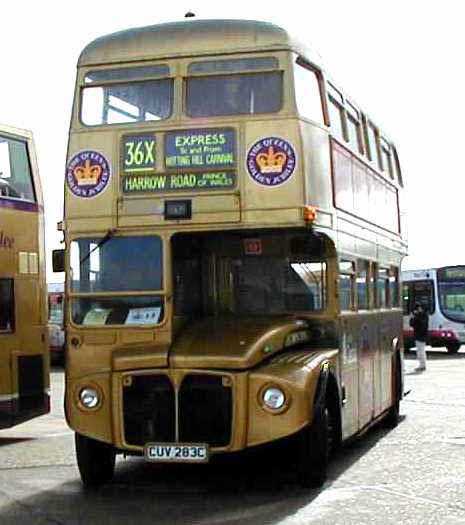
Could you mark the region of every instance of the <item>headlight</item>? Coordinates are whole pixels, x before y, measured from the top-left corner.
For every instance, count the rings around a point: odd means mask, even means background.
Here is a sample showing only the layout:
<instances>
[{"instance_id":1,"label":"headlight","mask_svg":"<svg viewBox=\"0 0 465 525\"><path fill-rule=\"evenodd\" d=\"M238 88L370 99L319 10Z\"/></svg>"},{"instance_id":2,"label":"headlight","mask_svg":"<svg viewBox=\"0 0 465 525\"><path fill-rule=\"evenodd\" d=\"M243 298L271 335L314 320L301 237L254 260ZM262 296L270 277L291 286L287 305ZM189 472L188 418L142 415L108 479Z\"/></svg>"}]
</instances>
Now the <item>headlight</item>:
<instances>
[{"instance_id":1,"label":"headlight","mask_svg":"<svg viewBox=\"0 0 465 525\"><path fill-rule=\"evenodd\" d=\"M282 408L286 400L284 392L278 388L274 387L270 387L265 390L263 394L263 402L268 408L273 410L277 410Z\"/></svg>"},{"instance_id":2,"label":"headlight","mask_svg":"<svg viewBox=\"0 0 465 525\"><path fill-rule=\"evenodd\" d=\"M94 388L88 387L84 387L80 392L79 397L80 401L85 408L92 409L98 406L100 400L98 392Z\"/></svg>"}]
</instances>

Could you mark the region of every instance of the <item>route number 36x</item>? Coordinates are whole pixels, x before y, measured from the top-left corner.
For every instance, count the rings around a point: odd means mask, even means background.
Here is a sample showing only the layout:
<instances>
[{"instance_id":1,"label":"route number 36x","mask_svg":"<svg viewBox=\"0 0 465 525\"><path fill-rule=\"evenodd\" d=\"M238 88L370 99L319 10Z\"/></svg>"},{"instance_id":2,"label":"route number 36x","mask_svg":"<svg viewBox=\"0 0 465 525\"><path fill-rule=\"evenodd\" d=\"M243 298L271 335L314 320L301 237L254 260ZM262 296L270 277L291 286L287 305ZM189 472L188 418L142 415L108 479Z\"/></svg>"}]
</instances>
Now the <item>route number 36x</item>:
<instances>
[{"instance_id":1,"label":"route number 36x","mask_svg":"<svg viewBox=\"0 0 465 525\"><path fill-rule=\"evenodd\" d=\"M138 171L142 169L146 169L155 167L155 140L152 135L149 137L143 136L141 137L129 137L125 139L124 146L124 165L125 171Z\"/></svg>"}]
</instances>

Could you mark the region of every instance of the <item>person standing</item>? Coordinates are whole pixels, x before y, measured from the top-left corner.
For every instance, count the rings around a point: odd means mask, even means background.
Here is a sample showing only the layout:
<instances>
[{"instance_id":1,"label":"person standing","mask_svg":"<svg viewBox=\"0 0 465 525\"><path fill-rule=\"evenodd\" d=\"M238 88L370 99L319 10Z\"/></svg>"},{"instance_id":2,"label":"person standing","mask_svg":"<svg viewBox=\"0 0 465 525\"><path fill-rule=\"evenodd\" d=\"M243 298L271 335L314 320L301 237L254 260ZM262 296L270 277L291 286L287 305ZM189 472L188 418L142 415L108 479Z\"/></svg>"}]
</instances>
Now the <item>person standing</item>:
<instances>
[{"instance_id":1,"label":"person standing","mask_svg":"<svg viewBox=\"0 0 465 525\"><path fill-rule=\"evenodd\" d=\"M420 304L416 304L410 319L410 325L414 331L414 337L418 362L419 362L418 367L414 370L418 371L422 371L426 370L426 343L428 332L428 314Z\"/></svg>"}]
</instances>

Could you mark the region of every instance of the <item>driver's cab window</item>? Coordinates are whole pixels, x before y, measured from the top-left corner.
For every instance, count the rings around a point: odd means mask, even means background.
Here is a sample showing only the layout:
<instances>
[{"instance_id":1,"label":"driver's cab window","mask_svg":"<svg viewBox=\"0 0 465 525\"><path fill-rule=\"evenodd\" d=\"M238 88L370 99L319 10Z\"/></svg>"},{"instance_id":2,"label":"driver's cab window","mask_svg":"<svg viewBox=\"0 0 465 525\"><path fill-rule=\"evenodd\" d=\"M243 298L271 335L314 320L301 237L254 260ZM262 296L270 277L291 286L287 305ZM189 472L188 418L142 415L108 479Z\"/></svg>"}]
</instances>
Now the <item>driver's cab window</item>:
<instances>
[{"instance_id":1,"label":"driver's cab window","mask_svg":"<svg viewBox=\"0 0 465 525\"><path fill-rule=\"evenodd\" d=\"M16 199L35 202L35 196L31 173L28 151L26 142L3 136L0 135L0 197Z\"/></svg>"}]
</instances>

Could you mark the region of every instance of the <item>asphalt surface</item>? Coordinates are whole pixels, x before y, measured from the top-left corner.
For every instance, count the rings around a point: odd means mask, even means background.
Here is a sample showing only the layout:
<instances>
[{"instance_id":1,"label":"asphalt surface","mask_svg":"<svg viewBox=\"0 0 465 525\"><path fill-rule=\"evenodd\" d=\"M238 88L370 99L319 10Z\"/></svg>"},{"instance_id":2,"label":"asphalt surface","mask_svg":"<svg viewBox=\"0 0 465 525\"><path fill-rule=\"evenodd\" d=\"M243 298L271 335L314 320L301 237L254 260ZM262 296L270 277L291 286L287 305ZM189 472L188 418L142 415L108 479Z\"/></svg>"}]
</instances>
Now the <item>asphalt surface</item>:
<instances>
[{"instance_id":1,"label":"asphalt surface","mask_svg":"<svg viewBox=\"0 0 465 525\"><path fill-rule=\"evenodd\" d=\"M63 371L55 368L52 374L52 410L50 414L8 430L0 431L0 524L176 524L243 524L247 525L282 524L446 524L465 523L465 347L453 357L441 350L428 353L428 370L423 373L413 373L416 362L411 354L406 360L406 390L412 390L401 405L402 420L395 430L376 428L338 453L332 460L328 481L321 490L304 490L297 485L292 468L293 452L290 448L279 447L226 457L204 466L156 466L138 458L118 459L115 482L91 493L83 489L75 463L73 437L64 420L62 407L63 389Z\"/></svg>"}]
</instances>

